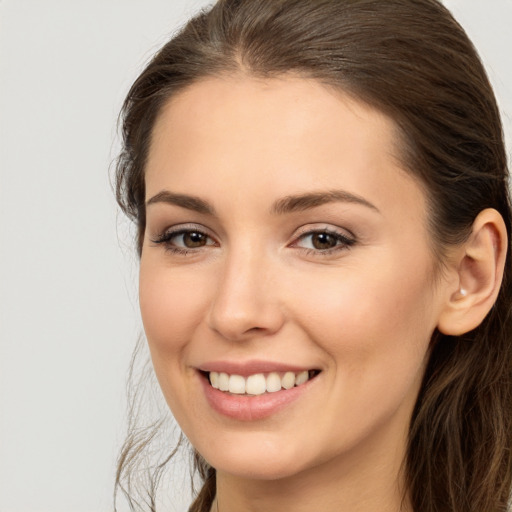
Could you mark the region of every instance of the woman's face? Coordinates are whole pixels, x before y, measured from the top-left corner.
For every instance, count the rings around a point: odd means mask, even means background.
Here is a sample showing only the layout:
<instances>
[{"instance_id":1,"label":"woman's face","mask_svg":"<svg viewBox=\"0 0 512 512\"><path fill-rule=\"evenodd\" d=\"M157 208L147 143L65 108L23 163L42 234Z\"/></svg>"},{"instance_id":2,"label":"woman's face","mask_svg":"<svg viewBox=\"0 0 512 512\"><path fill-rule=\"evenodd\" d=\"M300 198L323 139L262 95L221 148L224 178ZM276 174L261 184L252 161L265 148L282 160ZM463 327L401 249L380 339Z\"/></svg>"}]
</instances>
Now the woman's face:
<instances>
[{"instance_id":1,"label":"woman's face","mask_svg":"<svg viewBox=\"0 0 512 512\"><path fill-rule=\"evenodd\" d=\"M286 477L323 465L339 468L351 461L391 464L401 461L408 425L424 370L428 345L442 307L442 279L434 276L434 262L429 243L424 195L419 185L398 166L393 122L377 112L313 81L295 78L267 80L229 77L204 80L186 89L165 106L155 126L147 166L147 222L140 267L140 303L144 325L157 377L169 406L190 441L212 466L227 473L265 479Z\"/></svg>"}]
</instances>

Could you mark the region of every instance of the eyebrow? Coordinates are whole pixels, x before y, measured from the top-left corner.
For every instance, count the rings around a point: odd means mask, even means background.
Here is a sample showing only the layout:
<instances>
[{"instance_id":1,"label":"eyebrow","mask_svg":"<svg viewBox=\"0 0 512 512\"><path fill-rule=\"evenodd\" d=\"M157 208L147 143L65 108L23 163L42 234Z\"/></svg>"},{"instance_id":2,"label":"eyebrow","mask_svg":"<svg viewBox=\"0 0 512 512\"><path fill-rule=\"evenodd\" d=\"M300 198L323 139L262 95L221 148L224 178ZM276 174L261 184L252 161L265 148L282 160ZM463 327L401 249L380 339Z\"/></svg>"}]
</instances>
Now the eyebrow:
<instances>
[{"instance_id":1,"label":"eyebrow","mask_svg":"<svg viewBox=\"0 0 512 512\"><path fill-rule=\"evenodd\" d=\"M184 194L180 194L174 193L164 190L155 195L146 202L146 207L152 204L159 203L164 203L178 206L187 209L195 211L202 214L215 215L215 210L208 202L198 197Z\"/></svg>"},{"instance_id":2,"label":"eyebrow","mask_svg":"<svg viewBox=\"0 0 512 512\"><path fill-rule=\"evenodd\" d=\"M343 190L332 190L328 191L323 191L285 197L275 202L271 209L272 213L279 214L283 214L306 210L330 203L335 202L342 202L362 205L375 211L380 213L379 209L374 205L365 199L359 196Z\"/></svg>"},{"instance_id":3,"label":"eyebrow","mask_svg":"<svg viewBox=\"0 0 512 512\"><path fill-rule=\"evenodd\" d=\"M374 205L365 199L359 196L343 190L332 190L287 196L276 201L271 208L271 213L279 215L311 209L326 204L334 202L342 202L362 205L375 211L380 213L379 209ZM204 200L196 196L174 193L164 190L149 199L146 203L147 206L157 203L164 203L174 205L203 214L214 216L216 215L215 210L211 204Z\"/></svg>"}]
</instances>

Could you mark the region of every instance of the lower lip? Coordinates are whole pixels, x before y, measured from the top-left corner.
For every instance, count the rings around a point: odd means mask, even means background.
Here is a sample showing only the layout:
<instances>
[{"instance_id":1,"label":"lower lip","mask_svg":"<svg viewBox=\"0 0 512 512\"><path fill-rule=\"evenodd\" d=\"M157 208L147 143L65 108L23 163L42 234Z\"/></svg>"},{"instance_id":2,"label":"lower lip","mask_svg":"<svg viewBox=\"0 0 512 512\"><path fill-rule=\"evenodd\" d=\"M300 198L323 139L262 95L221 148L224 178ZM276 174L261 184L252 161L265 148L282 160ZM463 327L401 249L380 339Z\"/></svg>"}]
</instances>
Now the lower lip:
<instances>
[{"instance_id":1,"label":"lower lip","mask_svg":"<svg viewBox=\"0 0 512 512\"><path fill-rule=\"evenodd\" d=\"M275 414L297 400L300 396L308 390L316 377L299 386L289 389L255 396L230 394L219 390L212 387L207 378L201 375L200 378L206 398L210 406L218 413L227 417L241 421L254 421L267 418Z\"/></svg>"}]
</instances>

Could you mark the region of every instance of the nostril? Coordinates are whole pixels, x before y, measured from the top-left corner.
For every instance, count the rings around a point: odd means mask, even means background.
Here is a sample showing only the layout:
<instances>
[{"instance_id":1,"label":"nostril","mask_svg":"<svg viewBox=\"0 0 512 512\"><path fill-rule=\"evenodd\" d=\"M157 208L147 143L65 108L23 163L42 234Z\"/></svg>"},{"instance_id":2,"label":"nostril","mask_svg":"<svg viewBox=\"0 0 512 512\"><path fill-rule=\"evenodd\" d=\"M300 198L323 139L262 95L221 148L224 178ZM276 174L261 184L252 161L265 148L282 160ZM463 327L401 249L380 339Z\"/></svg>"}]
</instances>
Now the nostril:
<instances>
[{"instance_id":1,"label":"nostril","mask_svg":"<svg viewBox=\"0 0 512 512\"><path fill-rule=\"evenodd\" d=\"M264 279L253 270L246 270L234 266L227 275L221 277L207 316L208 327L227 340L234 341L242 341L254 336L263 336L276 333L284 325L285 317L279 304L274 298L274 292L266 285L267 279Z\"/></svg>"}]
</instances>

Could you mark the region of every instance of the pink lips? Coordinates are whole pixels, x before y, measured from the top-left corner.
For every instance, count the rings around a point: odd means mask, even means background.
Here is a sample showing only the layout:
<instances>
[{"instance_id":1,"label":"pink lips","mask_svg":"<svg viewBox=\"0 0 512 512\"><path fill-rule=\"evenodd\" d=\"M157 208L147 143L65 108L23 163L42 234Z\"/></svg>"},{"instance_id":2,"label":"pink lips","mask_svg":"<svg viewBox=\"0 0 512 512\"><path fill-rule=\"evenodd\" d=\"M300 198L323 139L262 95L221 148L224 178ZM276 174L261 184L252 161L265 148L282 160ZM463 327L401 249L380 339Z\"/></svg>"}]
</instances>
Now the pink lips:
<instances>
[{"instance_id":1,"label":"pink lips","mask_svg":"<svg viewBox=\"0 0 512 512\"><path fill-rule=\"evenodd\" d=\"M305 384L286 390L254 396L232 394L218 390L212 387L207 378L203 374L199 374L207 402L218 413L229 418L241 421L254 421L267 418L277 413L295 401L307 391L316 379L309 380ZM245 377L258 373L283 372L291 371L298 372L305 370L306 368L260 361L252 361L247 363L216 362L203 365L199 368L201 372L222 372L240 375Z\"/></svg>"},{"instance_id":2,"label":"pink lips","mask_svg":"<svg viewBox=\"0 0 512 512\"><path fill-rule=\"evenodd\" d=\"M259 373L284 372L290 371L296 373L306 370L312 369L308 367L292 366L286 364L274 362L255 360L243 363L226 361L219 361L202 364L198 369L204 372L224 372L232 375L234 374L246 377L250 375Z\"/></svg>"}]
</instances>

